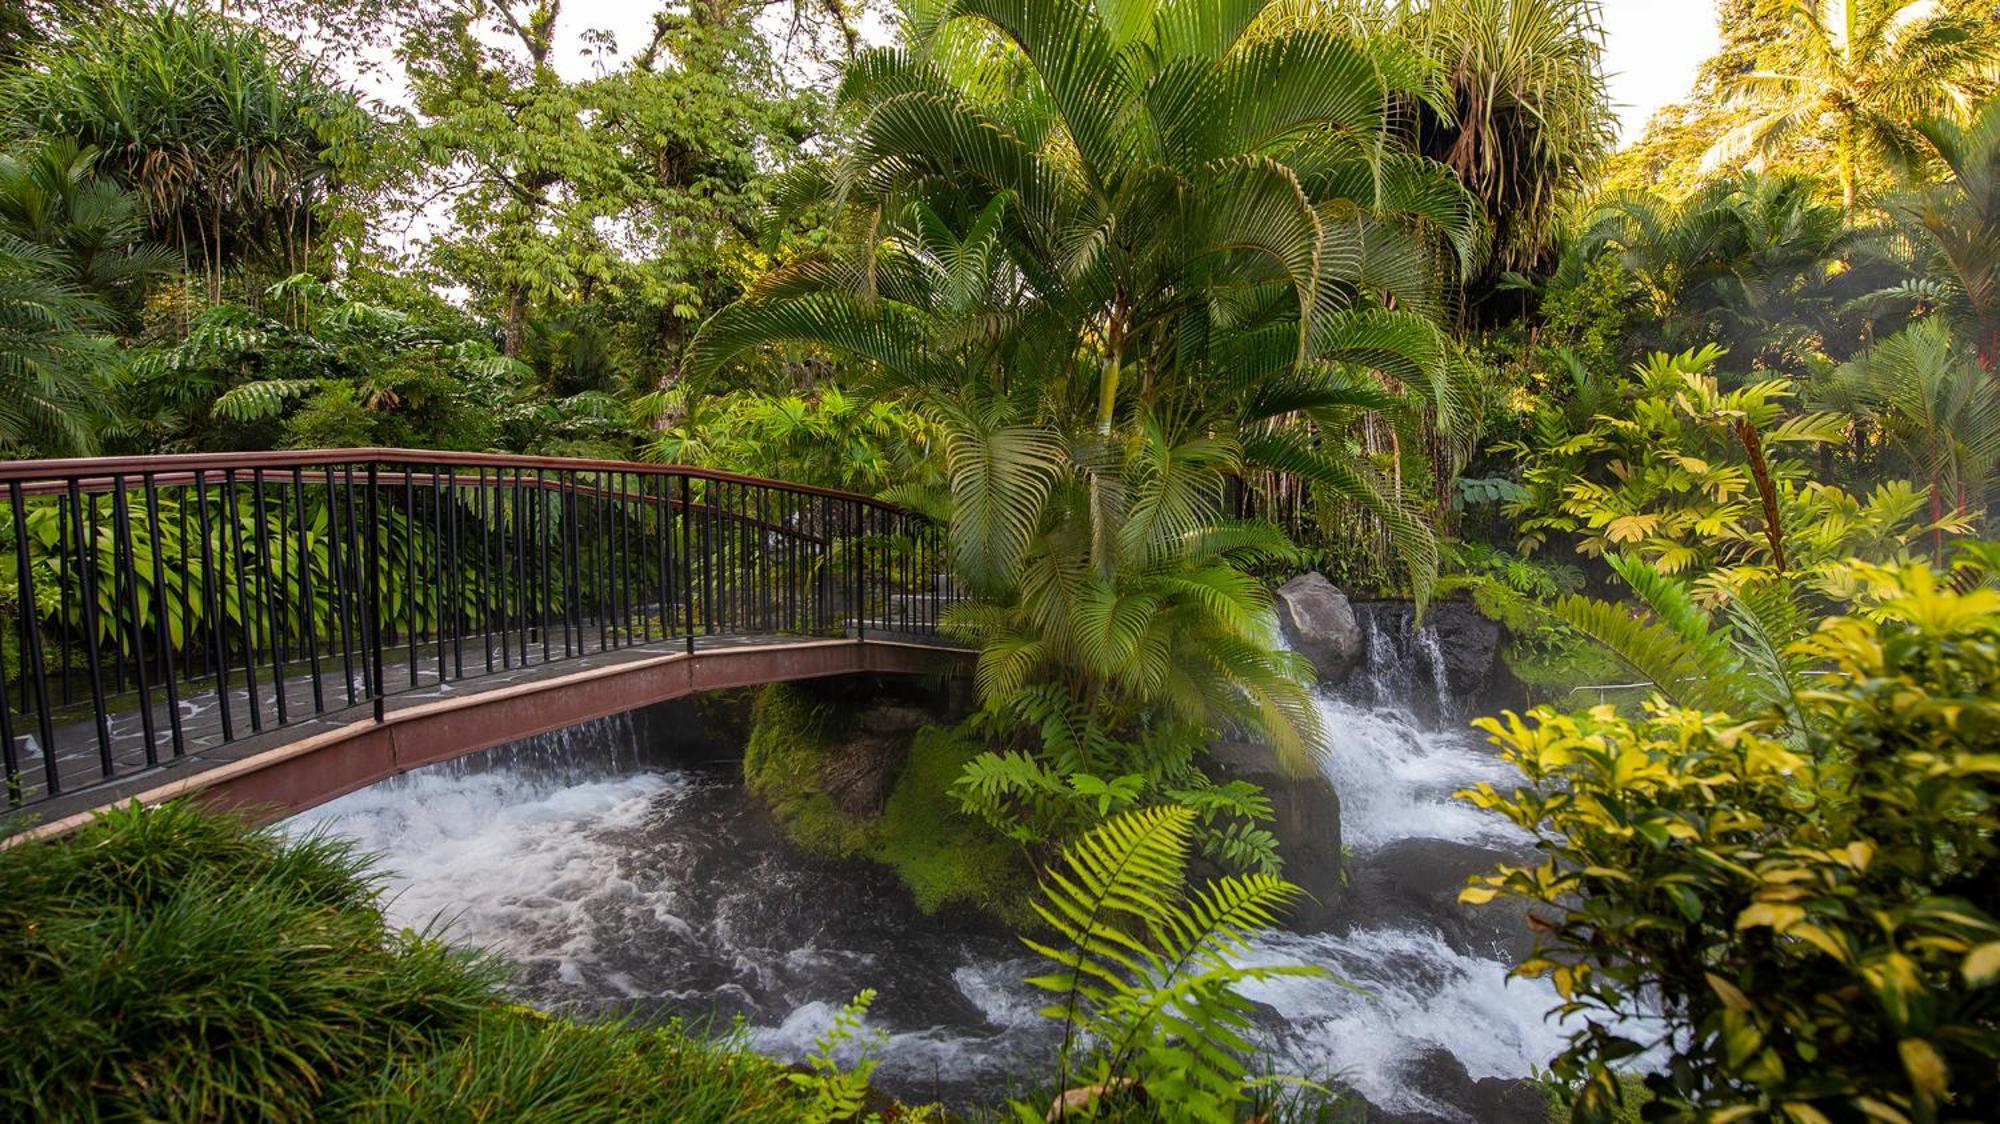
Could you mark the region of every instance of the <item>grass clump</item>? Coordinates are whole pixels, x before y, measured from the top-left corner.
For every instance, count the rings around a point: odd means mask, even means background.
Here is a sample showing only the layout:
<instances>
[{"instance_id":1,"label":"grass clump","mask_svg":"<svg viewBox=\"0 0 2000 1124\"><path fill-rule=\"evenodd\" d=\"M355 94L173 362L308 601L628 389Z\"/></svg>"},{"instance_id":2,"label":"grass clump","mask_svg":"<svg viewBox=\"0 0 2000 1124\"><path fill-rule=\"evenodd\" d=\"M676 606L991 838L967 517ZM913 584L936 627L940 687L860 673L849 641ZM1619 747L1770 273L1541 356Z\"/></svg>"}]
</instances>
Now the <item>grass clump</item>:
<instances>
[{"instance_id":1,"label":"grass clump","mask_svg":"<svg viewBox=\"0 0 2000 1124\"><path fill-rule=\"evenodd\" d=\"M727 1041L719 1044L691 1038L677 1022L657 1029L569 1022L526 1011L507 1011L485 1016L447 1048L396 1060L368 1080L350 1083L329 1115L346 1121L507 1122L570 1124L632 1120L770 1122L808 1120L798 1095L777 1064Z\"/></svg>"},{"instance_id":2,"label":"grass clump","mask_svg":"<svg viewBox=\"0 0 2000 1124\"><path fill-rule=\"evenodd\" d=\"M503 993L506 967L488 955L451 947L432 934L390 931L379 910L379 881L350 843L329 837L296 839L179 802L151 809L130 806L110 811L66 839L24 841L0 854L0 1018L0 1118L75 1120L523 1119L519 1106L557 1106L541 1118L570 1120L612 1116L637 1099L672 1107L653 1118L692 1120L784 1119L797 1100L775 1064L735 1048L692 1039L675 1028L640 1030L549 1020L513 1006Z\"/></svg>"},{"instance_id":3,"label":"grass clump","mask_svg":"<svg viewBox=\"0 0 2000 1124\"><path fill-rule=\"evenodd\" d=\"M834 702L823 702L799 686L776 684L759 691L744 763L745 784L764 801L796 847L824 857L867 858L891 867L927 914L958 905L984 911L1014 925L1030 919L1026 904L1035 884L1029 862L1018 846L959 808L951 787L980 748L955 729L929 725L917 731L881 814L867 817L843 811L822 782L827 763L853 717Z\"/></svg>"}]
</instances>

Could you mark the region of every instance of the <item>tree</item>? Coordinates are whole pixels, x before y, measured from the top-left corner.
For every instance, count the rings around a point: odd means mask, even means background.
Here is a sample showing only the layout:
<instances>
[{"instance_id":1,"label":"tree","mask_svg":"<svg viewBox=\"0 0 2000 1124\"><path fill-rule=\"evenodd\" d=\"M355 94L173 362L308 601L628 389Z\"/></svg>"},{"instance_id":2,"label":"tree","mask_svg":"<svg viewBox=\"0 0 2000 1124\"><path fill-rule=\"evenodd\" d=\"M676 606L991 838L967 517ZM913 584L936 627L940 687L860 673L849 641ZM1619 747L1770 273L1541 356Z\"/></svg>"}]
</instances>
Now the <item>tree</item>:
<instances>
[{"instance_id":1,"label":"tree","mask_svg":"<svg viewBox=\"0 0 2000 1124\"><path fill-rule=\"evenodd\" d=\"M1748 112L1749 118L1720 137L1708 154L1712 167L1771 153L1792 138L1809 137L1830 149L1845 210L1854 211L1863 167L1891 163L1916 150L1915 123L1941 114L1964 111L1991 89L1994 63L2000 56L2000 40L1989 14L1938 12L1932 0L1794 0L1783 36L1759 58L1758 68L1732 78L1725 87L1725 97Z\"/></svg>"},{"instance_id":2,"label":"tree","mask_svg":"<svg viewBox=\"0 0 2000 1124\"><path fill-rule=\"evenodd\" d=\"M1440 107L1412 102L1416 150L1451 167L1478 199L1491 230L1492 273L1540 264L1555 242L1564 208L1591 189L1596 173L1615 140L1614 120L1604 82L1602 33L1594 0L1434 0L1405 6L1393 27L1440 67L1447 97Z\"/></svg>"},{"instance_id":3,"label":"tree","mask_svg":"<svg viewBox=\"0 0 2000 1124\"><path fill-rule=\"evenodd\" d=\"M1608 195L1568 238L1554 275L1543 288L1544 296L1557 301L1607 280L1590 265L1611 254L1639 300L1627 305L1626 348L1690 349L1711 343L1725 345L1739 370L1771 369L1801 377L1827 356L1842 360L1858 349L1870 325L1848 307L1871 287L1903 274L1903 264L1890 256L1877 230L1853 227L1838 206L1822 201L1823 181L1801 174L1780 172L1734 175L1712 180L1681 198L1645 192Z\"/></svg>"},{"instance_id":4,"label":"tree","mask_svg":"<svg viewBox=\"0 0 2000 1124\"><path fill-rule=\"evenodd\" d=\"M1244 612L1265 595L1226 565L1228 586L1205 586L1194 576L1217 559L1226 489L1249 465L1281 470L1367 505L1395 529L1420 591L1435 568L1435 543L1395 481L1380 479L1351 453L1350 428L1362 413L1462 436L1467 417L1448 343L1422 312L1440 310L1439 279L1459 276L1476 249L1477 204L1445 167L1394 147L1386 112L1396 99L1426 97L1423 69L1405 51L1253 3L1223 15L1197 1L1107 10L1073 0L978 0L913 7L904 48L863 53L845 72L840 101L856 140L824 169L788 184L788 199L844 204L842 246L773 274L702 328L688 371L702 381L746 349L776 343L816 346L868 364L875 390L915 397L944 427L953 555L996 637L1024 625L1030 636L988 647L990 682L1008 660L1088 701L1129 677L1151 698L1199 710L1230 691L1253 701L1282 745L1311 746L1313 708ZM1204 605L1218 628L1198 658L1157 650L1177 604Z\"/></svg>"},{"instance_id":5,"label":"tree","mask_svg":"<svg viewBox=\"0 0 2000 1124\"><path fill-rule=\"evenodd\" d=\"M327 204L342 182L344 157L361 142L370 121L351 94L336 88L294 49L250 26L198 11L171 7L118 13L72 27L60 38L39 46L5 82L5 123L15 132L70 139L96 152L95 169L139 195L154 238L178 251L188 268L206 271L210 300L220 300L224 272L241 264L284 275L302 270L327 237Z\"/></svg>"},{"instance_id":6,"label":"tree","mask_svg":"<svg viewBox=\"0 0 2000 1124\"><path fill-rule=\"evenodd\" d=\"M694 321L734 295L749 269L745 235L762 204L761 176L786 162L812 128L812 97L788 89L750 19L761 6L696 5L685 15L661 10L650 41L621 64L611 57L609 44L589 39L598 76L574 82L561 76L555 51L562 7L548 0L473 3L468 0L415 23L399 46L416 97L417 119L404 135L405 190L449 199L454 229L430 246L431 259L501 320L504 352L526 355L537 308L588 306L634 326L637 349L669 372Z\"/></svg>"},{"instance_id":7,"label":"tree","mask_svg":"<svg viewBox=\"0 0 2000 1124\"><path fill-rule=\"evenodd\" d=\"M1923 251L1923 279L1902 291L1937 306L1975 347L1981 366L1992 375L2000 361L2000 97L1987 102L1968 127L1940 117L1917 126L1935 158L1945 170L1944 180L1891 201L1891 213Z\"/></svg>"}]
</instances>

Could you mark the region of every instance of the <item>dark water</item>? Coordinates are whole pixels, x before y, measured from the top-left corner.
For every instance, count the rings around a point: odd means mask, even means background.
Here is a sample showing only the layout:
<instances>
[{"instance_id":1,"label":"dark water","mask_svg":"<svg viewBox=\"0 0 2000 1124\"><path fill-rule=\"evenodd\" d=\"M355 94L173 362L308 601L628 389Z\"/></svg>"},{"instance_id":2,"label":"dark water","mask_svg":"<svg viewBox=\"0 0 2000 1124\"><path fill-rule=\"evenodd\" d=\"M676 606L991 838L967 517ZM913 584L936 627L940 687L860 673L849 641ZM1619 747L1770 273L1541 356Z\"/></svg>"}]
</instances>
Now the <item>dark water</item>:
<instances>
[{"instance_id":1,"label":"dark water","mask_svg":"<svg viewBox=\"0 0 2000 1124\"><path fill-rule=\"evenodd\" d=\"M889 1037L879 1081L904 1097L958 1101L995 1095L1047 1064L1055 1038L1021 978L1037 968L1012 937L970 920L923 917L891 877L865 863L815 861L786 848L725 766L671 765L673 732L623 718L597 723L398 778L333 802L293 822L352 834L393 872L392 919L407 925L445 918L458 938L499 950L523 965L523 990L537 1004L570 1010L743 1019L760 1049L801 1057L841 1004L867 986L880 992L869 1023ZM1403 697L1431 685L1398 664L1373 667L1357 700L1321 699L1337 744L1327 771L1342 796L1345 841L1352 847L1357 881L1339 932L1277 935L1259 946L1257 959L1321 964L1342 980L1287 979L1254 986L1250 996L1265 1006L1265 1053L1281 1072L1344 1080L1373 1105L1409 1119L1478 1120L1478 1112L1452 1091L1469 1079L1525 1076L1559 1049L1560 1031L1541 1017L1555 997L1545 986L1506 982L1502 935L1467 918L1450 900L1466 874L1520 847L1505 823L1450 800L1452 789L1506 772L1471 734L1413 716L1449 703ZM1451 1081L1436 1079L1440 1050L1464 1067Z\"/></svg>"}]
</instances>

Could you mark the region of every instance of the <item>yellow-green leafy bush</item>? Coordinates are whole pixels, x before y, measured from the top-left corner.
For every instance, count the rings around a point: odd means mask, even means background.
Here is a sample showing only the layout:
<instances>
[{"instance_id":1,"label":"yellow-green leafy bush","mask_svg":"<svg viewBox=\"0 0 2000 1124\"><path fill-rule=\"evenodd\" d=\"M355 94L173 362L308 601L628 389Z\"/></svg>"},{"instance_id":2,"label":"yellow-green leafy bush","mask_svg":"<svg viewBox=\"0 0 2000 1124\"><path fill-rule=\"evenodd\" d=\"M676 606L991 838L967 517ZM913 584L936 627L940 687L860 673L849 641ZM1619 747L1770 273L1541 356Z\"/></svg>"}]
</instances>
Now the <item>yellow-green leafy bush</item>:
<instances>
[{"instance_id":1,"label":"yellow-green leafy bush","mask_svg":"<svg viewBox=\"0 0 2000 1124\"><path fill-rule=\"evenodd\" d=\"M1537 948L1514 974L1552 980L1576 1029L1554 1072L1578 1088L1571 1114L1580 1121L1611 1120L1622 1097L1614 1065L1650 1050L1651 1118L1932 1121L2000 1119L2000 837L2000 595L1986 588L1957 593L1918 566L1867 572L1882 598L1865 618L1833 618L1797 648L1819 668L1799 700L1804 729L1788 729L1776 716L1740 718L1653 703L1637 718L1603 707L1570 716L1545 709L1481 723L1527 782L1506 794L1487 784L1467 795L1534 834L1543 860L1476 879L1466 900L1522 899L1539 915Z\"/></svg>"}]
</instances>

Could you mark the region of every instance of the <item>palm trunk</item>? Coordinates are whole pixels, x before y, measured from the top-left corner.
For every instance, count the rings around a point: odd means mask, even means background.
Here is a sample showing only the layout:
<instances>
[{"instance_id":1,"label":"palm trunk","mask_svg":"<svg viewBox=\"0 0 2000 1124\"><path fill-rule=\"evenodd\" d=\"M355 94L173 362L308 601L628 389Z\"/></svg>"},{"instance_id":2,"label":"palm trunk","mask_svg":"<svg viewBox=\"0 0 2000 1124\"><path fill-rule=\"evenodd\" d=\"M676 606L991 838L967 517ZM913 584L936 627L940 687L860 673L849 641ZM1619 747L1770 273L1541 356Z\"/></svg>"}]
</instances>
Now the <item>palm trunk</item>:
<instances>
[{"instance_id":1,"label":"palm trunk","mask_svg":"<svg viewBox=\"0 0 2000 1124\"><path fill-rule=\"evenodd\" d=\"M1857 193L1856 143L1853 134L1852 123L1843 126L1841 138L1837 146L1838 173L1841 186L1844 213L1851 217L1856 205Z\"/></svg>"}]
</instances>

